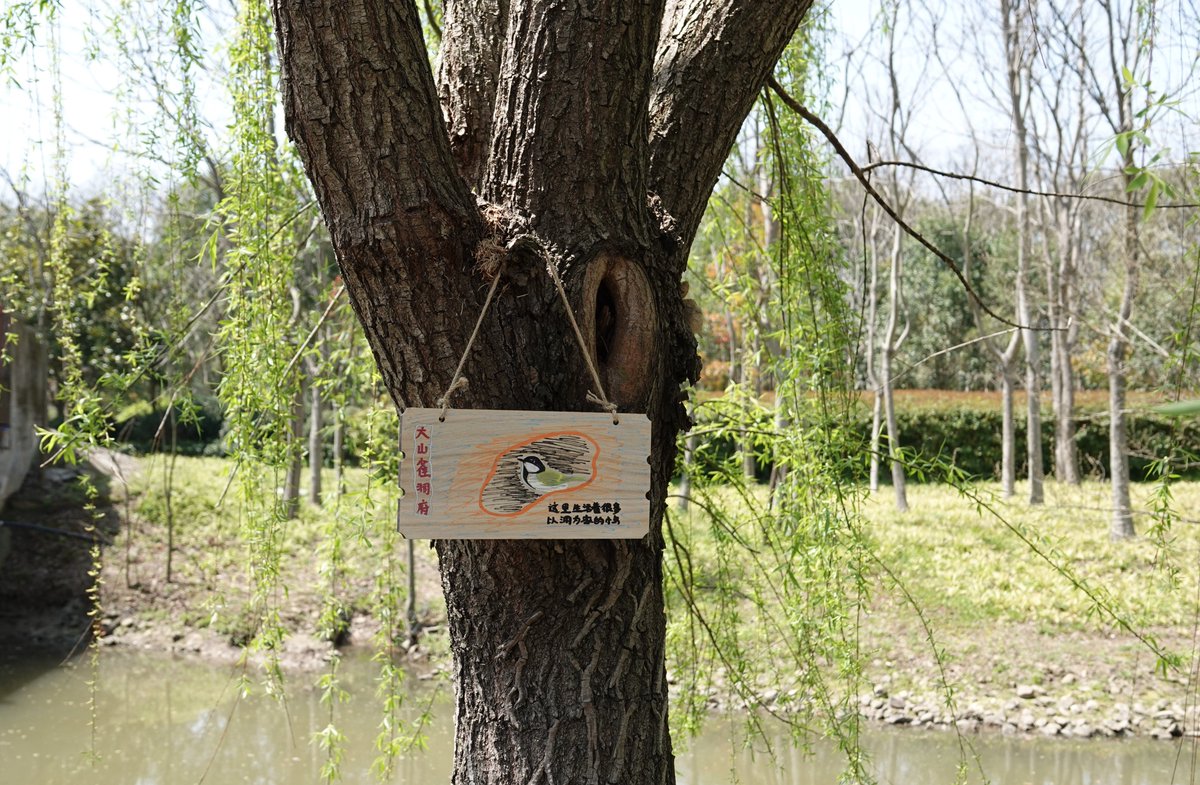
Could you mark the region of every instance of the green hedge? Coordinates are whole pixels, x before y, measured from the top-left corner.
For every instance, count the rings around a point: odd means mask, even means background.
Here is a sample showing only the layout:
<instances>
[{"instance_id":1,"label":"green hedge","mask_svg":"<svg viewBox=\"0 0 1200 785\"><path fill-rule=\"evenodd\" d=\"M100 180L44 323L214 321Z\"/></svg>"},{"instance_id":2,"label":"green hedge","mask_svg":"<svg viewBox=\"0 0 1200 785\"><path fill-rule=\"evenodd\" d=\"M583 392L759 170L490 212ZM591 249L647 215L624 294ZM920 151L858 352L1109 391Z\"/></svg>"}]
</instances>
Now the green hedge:
<instances>
[{"instance_id":1,"label":"green hedge","mask_svg":"<svg viewBox=\"0 0 1200 785\"><path fill-rule=\"evenodd\" d=\"M897 414L901 448L927 459L942 458L975 479L998 479L1000 474L1002 417L998 400L932 402L927 397L906 407L903 401L898 402ZM1178 418L1159 415L1144 407L1128 414L1131 476L1138 481L1147 480L1147 469L1154 459L1172 452L1200 456L1200 418ZM1076 413L1076 437L1081 471L1085 477L1102 478L1108 476L1109 440L1107 413L1088 407ZM863 460L854 465L866 468L871 426L871 410L867 402L853 407L847 432L840 438L847 450L861 452ZM702 459L711 464L734 456L738 452L735 436L724 434L707 436ZM1042 412L1043 460L1047 473L1052 475L1054 466L1055 423L1051 411ZM1026 475L1025 414L1023 398L1015 409L1017 476ZM752 428L771 429L770 411L758 408ZM764 451L759 454L757 475L764 480L770 473L769 457ZM703 431L716 425L702 409L697 418L697 428ZM1200 465L1181 473L1194 478L1200 476Z\"/></svg>"},{"instance_id":2,"label":"green hedge","mask_svg":"<svg viewBox=\"0 0 1200 785\"><path fill-rule=\"evenodd\" d=\"M972 477L998 478L1000 469L1002 417L998 406L992 409L958 407L939 411L924 410L912 412L897 410L901 446L927 457L942 455ZM1200 455L1200 422L1165 417L1146 412L1131 412L1128 417L1131 476L1136 480L1144 480L1151 461L1174 450ZM1109 417L1095 412L1076 416L1076 441L1081 469L1085 476L1104 477L1109 473ZM1054 468L1055 423L1050 412L1044 412L1041 424L1044 466L1050 474ZM1026 474L1026 428L1025 411L1016 411L1016 429L1018 476ZM866 411L856 426L867 439L870 432L870 414Z\"/></svg>"}]
</instances>

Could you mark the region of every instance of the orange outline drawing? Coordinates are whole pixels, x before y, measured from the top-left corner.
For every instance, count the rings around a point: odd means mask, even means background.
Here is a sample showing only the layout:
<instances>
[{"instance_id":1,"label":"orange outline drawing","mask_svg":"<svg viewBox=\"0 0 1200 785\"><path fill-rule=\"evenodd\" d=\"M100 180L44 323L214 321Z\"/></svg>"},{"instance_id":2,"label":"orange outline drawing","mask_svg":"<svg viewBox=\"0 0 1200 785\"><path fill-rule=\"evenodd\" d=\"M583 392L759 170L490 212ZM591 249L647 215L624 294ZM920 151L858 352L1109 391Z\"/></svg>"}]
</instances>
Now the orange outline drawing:
<instances>
[{"instance_id":1,"label":"orange outline drawing","mask_svg":"<svg viewBox=\"0 0 1200 785\"><path fill-rule=\"evenodd\" d=\"M597 464L600 453L600 446L596 441L586 434L576 431L558 431L537 435L525 441L510 446L497 456L490 471L481 486L477 503L480 509L486 514L493 517L511 518L523 515L543 500L554 495L569 492L576 492L590 485L597 478ZM509 455L515 450L540 440L565 435L578 436L590 443L594 449L591 465L591 475L588 480L579 485L548 493L541 496L516 512L510 513L497 513L489 511L484 505L482 495L498 471L500 461Z\"/></svg>"}]
</instances>

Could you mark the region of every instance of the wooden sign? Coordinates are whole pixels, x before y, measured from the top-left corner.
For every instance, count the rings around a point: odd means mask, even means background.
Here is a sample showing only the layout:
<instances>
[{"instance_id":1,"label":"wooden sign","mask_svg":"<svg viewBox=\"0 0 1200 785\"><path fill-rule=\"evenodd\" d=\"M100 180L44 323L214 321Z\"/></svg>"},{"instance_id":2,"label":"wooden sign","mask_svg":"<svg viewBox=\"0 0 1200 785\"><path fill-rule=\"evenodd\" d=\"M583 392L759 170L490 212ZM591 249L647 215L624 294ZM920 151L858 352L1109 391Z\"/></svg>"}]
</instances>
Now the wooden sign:
<instances>
[{"instance_id":1,"label":"wooden sign","mask_svg":"<svg viewBox=\"0 0 1200 785\"><path fill-rule=\"evenodd\" d=\"M644 414L621 413L616 426L608 413L547 412L451 409L440 422L441 409L408 408L401 417L401 448L399 531L407 538L541 539L640 538L649 530L650 446L651 423Z\"/></svg>"}]
</instances>

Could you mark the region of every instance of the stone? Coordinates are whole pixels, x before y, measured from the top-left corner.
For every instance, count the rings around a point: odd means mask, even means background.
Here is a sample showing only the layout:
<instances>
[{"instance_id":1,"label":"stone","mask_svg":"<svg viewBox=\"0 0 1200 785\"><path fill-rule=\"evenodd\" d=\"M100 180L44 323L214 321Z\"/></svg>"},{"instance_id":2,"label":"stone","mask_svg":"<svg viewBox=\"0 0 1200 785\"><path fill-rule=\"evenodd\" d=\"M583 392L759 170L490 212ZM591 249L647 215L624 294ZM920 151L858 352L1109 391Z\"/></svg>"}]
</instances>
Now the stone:
<instances>
[{"instance_id":1,"label":"stone","mask_svg":"<svg viewBox=\"0 0 1200 785\"><path fill-rule=\"evenodd\" d=\"M884 716L884 722L888 724L899 725L908 724L912 722L912 718L908 715L903 713L892 713Z\"/></svg>"},{"instance_id":2,"label":"stone","mask_svg":"<svg viewBox=\"0 0 1200 785\"><path fill-rule=\"evenodd\" d=\"M1089 738L1096 734L1095 728L1085 722L1074 725L1070 728L1070 735L1080 738Z\"/></svg>"},{"instance_id":3,"label":"stone","mask_svg":"<svg viewBox=\"0 0 1200 785\"><path fill-rule=\"evenodd\" d=\"M895 695L890 697L888 704L890 708L900 710L906 709L907 703L906 699L900 695Z\"/></svg>"},{"instance_id":4,"label":"stone","mask_svg":"<svg viewBox=\"0 0 1200 785\"><path fill-rule=\"evenodd\" d=\"M1016 693L1017 697L1026 700L1035 698L1040 694L1034 685L1021 684L1016 687Z\"/></svg>"},{"instance_id":5,"label":"stone","mask_svg":"<svg viewBox=\"0 0 1200 785\"><path fill-rule=\"evenodd\" d=\"M1048 722L1040 727L1039 732L1048 737L1059 735L1061 728L1061 726L1053 722Z\"/></svg>"},{"instance_id":6,"label":"stone","mask_svg":"<svg viewBox=\"0 0 1200 785\"><path fill-rule=\"evenodd\" d=\"M978 731L980 722L976 719L968 718L956 720L955 724L956 728L962 732L973 733Z\"/></svg>"},{"instance_id":7,"label":"stone","mask_svg":"<svg viewBox=\"0 0 1200 785\"><path fill-rule=\"evenodd\" d=\"M885 685L884 686L882 683L874 685L873 690L874 695L878 698L884 698L888 697L888 691Z\"/></svg>"}]
</instances>

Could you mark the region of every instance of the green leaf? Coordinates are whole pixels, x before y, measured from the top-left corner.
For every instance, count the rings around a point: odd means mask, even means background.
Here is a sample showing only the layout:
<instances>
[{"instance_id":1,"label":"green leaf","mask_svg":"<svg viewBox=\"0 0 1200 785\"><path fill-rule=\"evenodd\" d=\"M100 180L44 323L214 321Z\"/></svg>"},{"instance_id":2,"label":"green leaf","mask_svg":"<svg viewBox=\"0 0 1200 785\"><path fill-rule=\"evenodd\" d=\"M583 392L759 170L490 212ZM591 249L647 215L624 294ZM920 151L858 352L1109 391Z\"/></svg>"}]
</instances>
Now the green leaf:
<instances>
[{"instance_id":1,"label":"green leaf","mask_svg":"<svg viewBox=\"0 0 1200 785\"><path fill-rule=\"evenodd\" d=\"M1130 144L1130 140L1128 132L1116 135L1115 144L1120 155L1124 158L1128 152Z\"/></svg>"},{"instance_id":2,"label":"green leaf","mask_svg":"<svg viewBox=\"0 0 1200 785\"><path fill-rule=\"evenodd\" d=\"M1153 182L1147 194L1143 209L1143 220L1147 220L1154 210L1162 187L1162 182L1156 179Z\"/></svg>"},{"instance_id":3,"label":"green leaf","mask_svg":"<svg viewBox=\"0 0 1200 785\"><path fill-rule=\"evenodd\" d=\"M1144 170L1139 172L1127 186L1125 191L1128 193L1138 191L1145 187L1150 178L1149 174Z\"/></svg>"}]
</instances>

